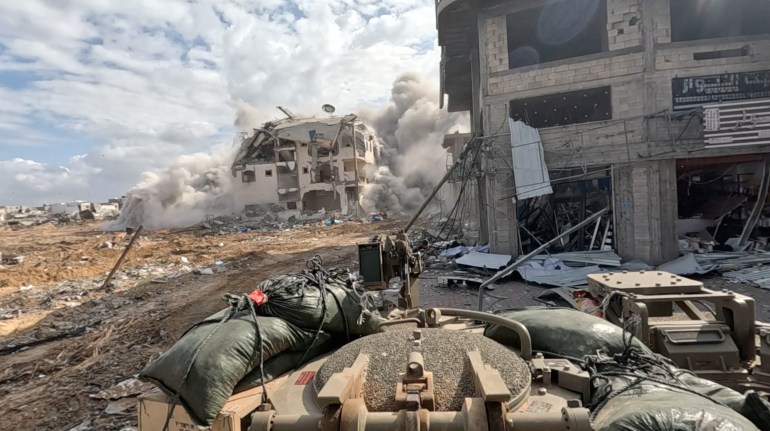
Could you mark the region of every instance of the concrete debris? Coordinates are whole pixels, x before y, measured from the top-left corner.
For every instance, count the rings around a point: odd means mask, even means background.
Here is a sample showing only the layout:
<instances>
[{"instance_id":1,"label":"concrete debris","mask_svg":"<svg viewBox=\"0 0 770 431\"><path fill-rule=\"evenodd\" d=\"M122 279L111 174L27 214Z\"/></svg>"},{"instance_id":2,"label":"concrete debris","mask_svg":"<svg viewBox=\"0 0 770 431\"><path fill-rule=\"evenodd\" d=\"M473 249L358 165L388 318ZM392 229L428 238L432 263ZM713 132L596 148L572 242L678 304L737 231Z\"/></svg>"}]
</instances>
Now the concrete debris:
<instances>
[{"instance_id":1,"label":"concrete debris","mask_svg":"<svg viewBox=\"0 0 770 431\"><path fill-rule=\"evenodd\" d=\"M90 395L91 398L110 400L115 400L123 398L135 396L153 388L152 384L140 381L135 378L131 378L122 381L110 388L101 391L95 394Z\"/></svg>"},{"instance_id":2,"label":"concrete debris","mask_svg":"<svg viewBox=\"0 0 770 431\"><path fill-rule=\"evenodd\" d=\"M288 231L300 228L304 226L313 226L319 223L323 226L335 226L346 222L373 223L369 218L357 218L323 210L317 211L294 211L284 210L275 212L252 210L246 212L244 216L221 216L210 218L186 228L174 230L175 233L194 232L199 236L222 235L237 233L251 233L281 231Z\"/></svg>"},{"instance_id":3,"label":"concrete debris","mask_svg":"<svg viewBox=\"0 0 770 431\"><path fill-rule=\"evenodd\" d=\"M4 264L5 265L14 265L23 263L25 259L25 256L19 255L6 255L8 254L4 255L5 256L0 255L1 261L0 259L0 263Z\"/></svg>"},{"instance_id":4,"label":"concrete debris","mask_svg":"<svg viewBox=\"0 0 770 431\"><path fill-rule=\"evenodd\" d=\"M49 223L63 225L75 222L79 223L90 222L96 220L107 220L119 215L119 205L112 203L101 204L84 201L76 201L68 203L47 204L37 208L33 208L20 205L0 206L0 227L7 226L13 229L29 228Z\"/></svg>"},{"instance_id":5,"label":"concrete debris","mask_svg":"<svg viewBox=\"0 0 770 431\"><path fill-rule=\"evenodd\" d=\"M209 268L202 268L194 270L193 269L193 273L197 275L213 275L214 273L213 269Z\"/></svg>"},{"instance_id":6,"label":"concrete debris","mask_svg":"<svg viewBox=\"0 0 770 431\"><path fill-rule=\"evenodd\" d=\"M137 403L137 399L133 398L124 398L116 400L113 401L109 401L107 406L104 411L105 414L110 415L115 415L122 414L133 408L135 408Z\"/></svg>"},{"instance_id":7,"label":"concrete debris","mask_svg":"<svg viewBox=\"0 0 770 431\"><path fill-rule=\"evenodd\" d=\"M112 249L114 245L113 243L109 241L104 241L106 242L99 243L96 247L96 249Z\"/></svg>"},{"instance_id":8,"label":"concrete debris","mask_svg":"<svg viewBox=\"0 0 770 431\"><path fill-rule=\"evenodd\" d=\"M86 419L77 426L69 429L68 431L89 431L93 429L91 425L92 421L90 419Z\"/></svg>"},{"instance_id":9,"label":"concrete debris","mask_svg":"<svg viewBox=\"0 0 770 431\"><path fill-rule=\"evenodd\" d=\"M461 271L452 271L443 273L437 277L439 285L450 287L461 285L467 286L469 284L473 284L477 285L482 283L485 279L482 276L467 272Z\"/></svg>"}]
</instances>

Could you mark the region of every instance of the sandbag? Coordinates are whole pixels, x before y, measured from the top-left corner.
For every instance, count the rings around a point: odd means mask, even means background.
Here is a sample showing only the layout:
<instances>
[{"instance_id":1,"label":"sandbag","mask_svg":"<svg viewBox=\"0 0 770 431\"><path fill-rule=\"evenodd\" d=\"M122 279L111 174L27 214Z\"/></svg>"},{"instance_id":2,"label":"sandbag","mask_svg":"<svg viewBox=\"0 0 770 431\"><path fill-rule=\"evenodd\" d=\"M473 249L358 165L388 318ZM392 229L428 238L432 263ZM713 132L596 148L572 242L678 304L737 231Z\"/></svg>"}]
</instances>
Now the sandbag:
<instances>
[{"instance_id":1,"label":"sandbag","mask_svg":"<svg viewBox=\"0 0 770 431\"><path fill-rule=\"evenodd\" d=\"M647 381L636 385L631 389L611 397L594 414L593 426L595 431L756 431L760 430L751 421L729 408L687 391ZM612 377L608 381L613 393L627 387L634 379L629 377Z\"/></svg>"},{"instance_id":2,"label":"sandbag","mask_svg":"<svg viewBox=\"0 0 770 431\"><path fill-rule=\"evenodd\" d=\"M340 344L330 339L317 345L306 352L286 351L266 361L264 365L263 374L260 371L258 367L253 370L244 377L234 388L233 393L239 393L262 385L262 375L264 375L265 384L293 370L319 356L327 353Z\"/></svg>"},{"instance_id":3,"label":"sandbag","mask_svg":"<svg viewBox=\"0 0 770 431\"><path fill-rule=\"evenodd\" d=\"M316 332L304 330L280 319L272 317L257 316L256 324L249 309L232 312L227 308L188 329L178 342L140 373L139 378L154 383L171 397L180 394L178 400L197 425L209 426L233 392L236 385L240 380L260 364L260 338L257 334L257 326L261 335L262 351L262 360L266 361L284 351L302 352L314 345L320 345L328 340L329 334L320 333L314 343ZM222 321L227 314L229 320Z\"/></svg>"},{"instance_id":4,"label":"sandbag","mask_svg":"<svg viewBox=\"0 0 770 431\"><path fill-rule=\"evenodd\" d=\"M572 309L562 308L534 307L505 311L497 314L520 322L529 330L532 339L533 350L547 352L558 355L580 359L587 355L594 355L601 350L611 355L620 353L624 350L622 329L598 317ZM491 324L486 327L484 335L502 344L517 347L521 346L518 335L510 329ZM650 353L649 349L635 337L632 341L632 346L642 351Z\"/></svg>"},{"instance_id":5,"label":"sandbag","mask_svg":"<svg viewBox=\"0 0 770 431\"><path fill-rule=\"evenodd\" d=\"M251 296L253 297L260 292L266 298L264 303L258 305L257 314L278 317L304 329L321 329L332 334L355 335L368 335L382 331L380 325L385 319L362 308L360 296L350 283L347 270L331 269L326 275L309 271L267 279L259 284ZM324 295L321 294L321 280L324 285ZM324 317L324 307L327 312Z\"/></svg>"},{"instance_id":6,"label":"sandbag","mask_svg":"<svg viewBox=\"0 0 770 431\"><path fill-rule=\"evenodd\" d=\"M693 390L698 393L706 395L730 408L748 419L759 428L763 430L770 430L770 405L767 401L754 391L748 391L743 394L714 382L700 378L686 371L680 371L678 375L679 380Z\"/></svg>"}]
</instances>

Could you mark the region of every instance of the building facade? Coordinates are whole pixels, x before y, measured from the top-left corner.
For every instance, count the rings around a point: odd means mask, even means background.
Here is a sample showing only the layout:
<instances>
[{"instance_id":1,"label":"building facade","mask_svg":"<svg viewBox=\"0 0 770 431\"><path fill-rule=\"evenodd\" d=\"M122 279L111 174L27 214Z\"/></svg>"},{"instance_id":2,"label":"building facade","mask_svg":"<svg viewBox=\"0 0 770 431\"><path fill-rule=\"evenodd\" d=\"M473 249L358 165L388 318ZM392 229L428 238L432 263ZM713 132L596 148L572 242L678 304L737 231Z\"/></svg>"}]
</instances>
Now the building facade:
<instances>
[{"instance_id":1,"label":"building facade","mask_svg":"<svg viewBox=\"0 0 770 431\"><path fill-rule=\"evenodd\" d=\"M236 179L235 202L236 208L247 212L268 206L277 206L287 211L306 212L317 212L321 210L352 215L361 213L359 192L366 183L367 172L375 165L375 156L378 146L374 133L354 115L344 117L314 118L299 119L292 116L283 120L267 123L242 141L241 148L233 163L232 172Z\"/></svg>"},{"instance_id":2,"label":"building facade","mask_svg":"<svg viewBox=\"0 0 770 431\"><path fill-rule=\"evenodd\" d=\"M719 201L742 194L750 200L760 189L765 156L770 150L770 114L770 2L759 0L580 0L558 1L528 0L438 0L436 5L439 42L442 48L441 73L442 100L451 112L470 111L473 134L484 137L482 204L485 210L483 232L495 252L518 254L529 239L521 230L526 218L537 221L526 201L516 201L512 171L509 118L538 129L554 191L549 204L554 219L568 218L557 231L604 205L611 208L613 246L623 258L658 264L678 256L679 219L704 217L709 207L701 189L720 197ZM708 184L714 171L729 169L730 182L719 191L712 188L727 176ZM711 135L705 117L721 110L724 124ZM738 210L728 218L745 218L745 214ZM751 171L752 176L742 176L741 169Z\"/></svg>"}]
</instances>

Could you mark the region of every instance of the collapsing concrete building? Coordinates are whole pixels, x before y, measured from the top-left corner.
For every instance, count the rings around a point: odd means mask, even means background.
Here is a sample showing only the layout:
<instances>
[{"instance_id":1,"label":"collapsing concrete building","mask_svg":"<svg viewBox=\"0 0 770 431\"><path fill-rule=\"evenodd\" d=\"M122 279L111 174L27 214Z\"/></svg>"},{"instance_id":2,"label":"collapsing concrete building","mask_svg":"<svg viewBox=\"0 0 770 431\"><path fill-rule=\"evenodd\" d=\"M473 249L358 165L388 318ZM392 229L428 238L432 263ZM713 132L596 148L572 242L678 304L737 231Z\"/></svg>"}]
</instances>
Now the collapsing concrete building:
<instances>
[{"instance_id":1,"label":"collapsing concrete building","mask_svg":"<svg viewBox=\"0 0 770 431\"><path fill-rule=\"evenodd\" d=\"M243 210L248 214L266 206L278 206L285 210L295 211L299 214L324 210L353 215L360 214L360 191L367 182L366 173L374 168L379 147L374 132L354 115L323 118L297 118L286 109L281 110L289 116L284 119L265 123L261 128L254 129L254 133L243 138L241 147L233 162L232 173L238 183L234 194L236 209Z\"/></svg>"}]
</instances>

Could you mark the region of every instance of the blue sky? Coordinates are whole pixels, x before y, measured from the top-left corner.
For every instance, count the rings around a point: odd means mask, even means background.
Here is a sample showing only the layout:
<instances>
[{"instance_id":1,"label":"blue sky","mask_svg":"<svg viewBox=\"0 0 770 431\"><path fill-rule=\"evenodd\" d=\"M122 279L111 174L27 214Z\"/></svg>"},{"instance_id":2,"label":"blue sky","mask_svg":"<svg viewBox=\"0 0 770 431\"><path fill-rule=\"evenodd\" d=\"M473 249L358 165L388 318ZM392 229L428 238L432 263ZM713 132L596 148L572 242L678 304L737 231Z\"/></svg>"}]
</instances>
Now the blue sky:
<instances>
[{"instance_id":1,"label":"blue sky","mask_svg":"<svg viewBox=\"0 0 770 431\"><path fill-rule=\"evenodd\" d=\"M412 71L438 86L439 50L435 41L434 0L319 0L285 1L275 0L173 1L137 0L130 2L29 0L0 3L0 175L4 183L0 190L0 204L35 204L75 199L100 200L123 194L152 171L167 168L181 155L201 152L219 158L231 151L238 112L253 125L280 116L275 106L286 106L298 114L318 114L323 103L335 104L339 113L355 112L364 107L375 107L389 100L392 81L403 72Z\"/></svg>"}]
</instances>

